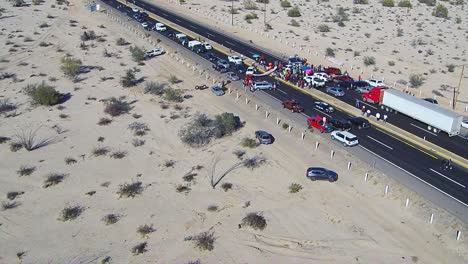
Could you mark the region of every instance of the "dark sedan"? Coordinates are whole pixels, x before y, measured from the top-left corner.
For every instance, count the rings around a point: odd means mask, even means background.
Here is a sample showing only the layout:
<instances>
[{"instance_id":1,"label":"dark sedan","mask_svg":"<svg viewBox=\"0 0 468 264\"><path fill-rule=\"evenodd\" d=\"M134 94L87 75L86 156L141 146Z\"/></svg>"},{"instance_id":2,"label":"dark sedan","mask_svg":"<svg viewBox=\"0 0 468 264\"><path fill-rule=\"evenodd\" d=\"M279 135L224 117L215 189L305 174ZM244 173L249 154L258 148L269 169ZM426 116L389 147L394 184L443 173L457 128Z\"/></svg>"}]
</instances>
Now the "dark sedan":
<instances>
[{"instance_id":1,"label":"dark sedan","mask_svg":"<svg viewBox=\"0 0 468 264\"><path fill-rule=\"evenodd\" d=\"M347 131L351 129L351 122L348 120L336 118L331 118L329 121L332 126L336 129L342 130L343 131Z\"/></svg>"},{"instance_id":2,"label":"dark sedan","mask_svg":"<svg viewBox=\"0 0 468 264\"><path fill-rule=\"evenodd\" d=\"M333 182L337 180L339 175L335 172L324 168L318 167L309 167L306 173L306 177L313 181L318 180L327 180L331 182Z\"/></svg>"},{"instance_id":3,"label":"dark sedan","mask_svg":"<svg viewBox=\"0 0 468 264\"><path fill-rule=\"evenodd\" d=\"M348 120L351 124L355 126L359 129L363 129L370 128L370 123L365 118L359 117L351 117L353 118L349 118Z\"/></svg>"}]
</instances>

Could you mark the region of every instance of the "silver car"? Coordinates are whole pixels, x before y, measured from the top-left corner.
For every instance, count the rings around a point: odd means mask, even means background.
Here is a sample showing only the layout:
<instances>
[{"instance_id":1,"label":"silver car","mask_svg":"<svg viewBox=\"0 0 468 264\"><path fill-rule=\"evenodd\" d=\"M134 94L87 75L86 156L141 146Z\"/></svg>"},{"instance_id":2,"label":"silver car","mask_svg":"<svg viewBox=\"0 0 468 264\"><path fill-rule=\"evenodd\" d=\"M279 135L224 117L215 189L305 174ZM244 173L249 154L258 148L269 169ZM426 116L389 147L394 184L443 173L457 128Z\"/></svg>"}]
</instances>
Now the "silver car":
<instances>
[{"instance_id":1,"label":"silver car","mask_svg":"<svg viewBox=\"0 0 468 264\"><path fill-rule=\"evenodd\" d=\"M233 81L237 81L240 80L239 76L237 75L233 72L229 72L225 73L225 76L229 79Z\"/></svg>"},{"instance_id":2,"label":"silver car","mask_svg":"<svg viewBox=\"0 0 468 264\"><path fill-rule=\"evenodd\" d=\"M255 90L269 90L273 89L273 85L270 83L266 81L260 81L253 83L252 87L254 91Z\"/></svg>"},{"instance_id":3,"label":"silver car","mask_svg":"<svg viewBox=\"0 0 468 264\"><path fill-rule=\"evenodd\" d=\"M309 167L306 172L306 177L313 181L318 180L327 180L331 182L333 182L337 180L339 175L335 172L324 168L318 167Z\"/></svg>"},{"instance_id":4,"label":"silver car","mask_svg":"<svg viewBox=\"0 0 468 264\"><path fill-rule=\"evenodd\" d=\"M210 87L210 89L212 92L213 93L217 96L221 96L225 94L225 93L222 87L218 85L214 85Z\"/></svg>"},{"instance_id":5,"label":"silver car","mask_svg":"<svg viewBox=\"0 0 468 264\"><path fill-rule=\"evenodd\" d=\"M262 144L271 144L273 142L271 134L268 133L268 132L260 130L256 131L255 132L255 136L259 143Z\"/></svg>"},{"instance_id":6,"label":"silver car","mask_svg":"<svg viewBox=\"0 0 468 264\"><path fill-rule=\"evenodd\" d=\"M338 97L341 97L345 95L345 92L339 87L328 87L327 89L326 87L326 92Z\"/></svg>"}]
</instances>

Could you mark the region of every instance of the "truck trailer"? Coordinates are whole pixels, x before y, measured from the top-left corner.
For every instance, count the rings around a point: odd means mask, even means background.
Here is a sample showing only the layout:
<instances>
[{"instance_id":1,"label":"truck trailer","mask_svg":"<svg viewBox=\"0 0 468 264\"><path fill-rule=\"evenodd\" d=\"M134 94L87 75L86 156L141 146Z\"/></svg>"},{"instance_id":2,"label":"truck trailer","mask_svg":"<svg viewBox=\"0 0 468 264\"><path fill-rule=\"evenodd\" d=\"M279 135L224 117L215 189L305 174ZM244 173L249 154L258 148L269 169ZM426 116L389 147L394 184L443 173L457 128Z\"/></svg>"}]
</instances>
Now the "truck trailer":
<instances>
[{"instance_id":1,"label":"truck trailer","mask_svg":"<svg viewBox=\"0 0 468 264\"><path fill-rule=\"evenodd\" d=\"M442 131L446 132L450 136L454 136L460 134L461 124L463 120L462 115L426 101L420 98L413 96L392 88L385 89L381 87L374 87L367 93L363 93L362 96L363 101L371 103L380 103L382 109L391 112L401 113L419 121L427 125L427 129L435 133Z\"/></svg>"}]
</instances>

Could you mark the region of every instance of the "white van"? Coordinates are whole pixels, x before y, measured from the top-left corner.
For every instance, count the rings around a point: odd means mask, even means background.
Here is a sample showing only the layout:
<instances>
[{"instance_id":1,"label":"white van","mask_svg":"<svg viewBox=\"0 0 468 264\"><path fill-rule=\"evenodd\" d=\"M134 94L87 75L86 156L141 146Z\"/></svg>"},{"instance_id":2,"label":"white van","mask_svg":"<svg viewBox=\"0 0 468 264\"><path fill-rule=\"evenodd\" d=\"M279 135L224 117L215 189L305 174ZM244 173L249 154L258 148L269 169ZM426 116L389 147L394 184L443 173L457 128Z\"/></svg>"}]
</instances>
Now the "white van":
<instances>
[{"instance_id":1,"label":"white van","mask_svg":"<svg viewBox=\"0 0 468 264\"><path fill-rule=\"evenodd\" d=\"M198 45L199 45L203 44L201 42L196 40L193 40L188 42L188 47L192 49L194 47Z\"/></svg>"},{"instance_id":2,"label":"white van","mask_svg":"<svg viewBox=\"0 0 468 264\"><path fill-rule=\"evenodd\" d=\"M187 36L186 35L181 33L177 33L175 36L176 36L176 38L180 40L180 39L187 38Z\"/></svg>"},{"instance_id":3,"label":"white van","mask_svg":"<svg viewBox=\"0 0 468 264\"><path fill-rule=\"evenodd\" d=\"M259 82L254 82L252 86L253 90L271 90L273 87L274 86L270 83L266 81L257 81Z\"/></svg>"},{"instance_id":4,"label":"white van","mask_svg":"<svg viewBox=\"0 0 468 264\"><path fill-rule=\"evenodd\" d=\"M154 27L155 30L158 31L162 32L167 30L166 26L164 24L160 23L156 23Z\"/></svg>"}]
</instances>

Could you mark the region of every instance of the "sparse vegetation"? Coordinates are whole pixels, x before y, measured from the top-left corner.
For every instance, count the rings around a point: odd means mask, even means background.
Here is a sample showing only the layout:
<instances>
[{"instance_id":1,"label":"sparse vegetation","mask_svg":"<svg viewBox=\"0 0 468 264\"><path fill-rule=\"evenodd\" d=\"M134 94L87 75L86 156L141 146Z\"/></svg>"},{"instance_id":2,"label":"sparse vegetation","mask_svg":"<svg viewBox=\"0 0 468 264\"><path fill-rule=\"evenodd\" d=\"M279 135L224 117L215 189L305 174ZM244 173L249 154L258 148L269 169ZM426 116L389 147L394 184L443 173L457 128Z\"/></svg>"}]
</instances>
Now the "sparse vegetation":
<instances>
[{"instance_id":1,"label":"sparse vegetation","mask_svg":"<svg viewBox=\"0 0 468 264\"><path fill-rule=\"evenodd\" d=\"M71 165L77 163L77 160L73 158L69 157L68 157L66 158L65 159L65 164L67 165Z\"/></svg>"},{"instance_id":2,"label":"sparse vegetation","mask_svg":"<svg viewBox=\"0 0 468 264\"><path fill-rule=\"evenodd\" d=\"M154 82L152 81L145 84L144 92L147 93L154 95L160 96L164 94L165 89L167 85L164 83Z\"/></svg>"},{"instance_id":3,"label":"sparse vegetation","mask_svg":"<svg viewBox=\"0 0 468 264\"><path fill-rule=\"evenodd\" d=\"M97 124L101 126L103 126L111 124L112 121L113 120L105 117L102 118L101 117Z\"/></svg>"},{"instance_id":4,"label":"sparse vegetation","mask_svg":"<svg viewBox=\"0 0 468 264\"><path fill-rule=\"evenodd\" d=\"M9 102L9 99L0 99L0 114L6 114L6 113L17 109L17 105Z\"/></svg>"},{"instance_id":5,"label":"sparse vegetation","mask_svg":"<svg viewBox=\"0 0 468 264\"><path fill-rule=\"evenodd\" d=\"M136 62L140 62L144 60L145 58L145 52L142 48L135 46L131 46L129 49L131 53L132 59Z\"/></svg>"},{"instance_id":6,"label":"sparse vegetation","mask_svg":"<svg viewBox=\"0 0 468 264\"><path fill-rule=\"evenodd\" d=\"M191 188L189 186L183 185L177 185L176 187L176 191L179 193L187 193L191 191Z\"/></svg>"},{"instance_id":7,"label":"sparse vegetation","mask_svg":"<svg viewBox=\"0 0 468 264\"><path fill-rule=\"evenodd\" d=\"M395 5L394 0L382 0L382 5L386 7L394 7Z\"/></svg>"},{"instance_id":8,"label":"sparse vegetation","mask_svg":"<svg viewBox=\"0 0 468 264\"><path fill-rule=\"evenodd\" d=\"M135 147L143 146L145 144L145 140L137 139L133 139L132 141L132 145Z\"/></svg>"},{"instance_id":9,"label":"sparse vegetation","mask_svg":"<svg viewBox=\"0 0 468 264\"><path fill-rule=\"evenodd\" d=\"M21 203L17 201L6 201L2 202L2 211L3 211L16 208L17 207L20 205L21 205Z\"/></svg>"},{"instance_id":10,"label":"sparse vegetation","mask_svg":"<svg viewBox=\"0 0 468 264\"><path fill-rule=\"evenodd\" d=\"M244 9L249 10L254 10L258 9L255 2L252 0L243 0Z\"/></svg>"},{"instance_id":11,"label":"sparse vegetation","mask_svg":"<svg viewBox=\"0 0 468 264\"><path fill-rule=\"evenodd\" d=\"M366 56L363 58L363 62L365 66L375 65L376 61L375 63L375 58L372 56Z\"/></svg>"},{"instance_id":12,"label":"sparse vegetation","mask_svg":"<svg viewBox=\"0 0 468 264\"><path fill-rule=\"evenodd\" d=\"M116 151L111 154L110 157L116 159L121 159L125 157L127 153L128 152L122 151L118 150L120 151Z\"/></svg>"},{"instance_id":13,"label":"sparse vegetation","mask_svg":"<svg viewBox=\"0 0 468 264\"><path fill-rule=\"evenodd\" d=\"M258 146L258 144L256 140L251 138L246 137L242 139L241 144L244 147L254 148Z\"/></svg>"},{"instance_id":14,"label":"sparse vegetation","mask_svg":"<svg viewBox=\"0 0 468 264\"><path fill-rule=\"evenodd\" d=\"M292 19L290 23L290 25L296 27L300 27L300 23L298 22L294 19Z\"/></svg>"},{"instance_id":15,"label":"sparse vegetation","mask_svg":"<svg viewBox=\"0 0 468 264\"><path fill-rule=\"evenodd\" d=\"M233 153L238 159L242 160L244 156L246 153L244 150L239 150L241 149L233 151Z\"/></svg>"},{"instance_id":16,"label":"sparse vegetation","mask_svg":"<svg viewBox=\"0 0 468 264\"><path fill-rule=\"evenodd\" d=\"M140 194L141 194L144 189L142 185L142 182L138 181L131 183L125 183L120 185L118 190L117 193L119 196L119 198L133 198Z\"/></svg>"},{"instance_id":17,"label":"sparse vegetation","mask_svg":"<svg viewBox=\"0 0 468 264\"><path fill-rule=\"evenodd\" d=\"M335 57L335 50L329 47L327 49L326 47L325 54L326 56L331 57Z\"/></svg>"},{"instance_id":18,"label":"sparse vegetation","mask_svg":"<svg viewBox=\"0 0 468 264\"><path fill-rule=\"evenodd\" d=\"M324 24L319 24L317 28L319 32L325 33L326 32L330 32L330 27L328 25Z\"/></svg>"},{"instance_id":19,"label":"sparse vegetation","mask_svg":"<svg viewBox=\"0 0 468 264\"><path fill-rule=\"evenodd\" d=\"M163 98L168 101L175 102L182 102L183 100L183 96L182 98L183 91L178 89L170 88L166 88L164 91Z\"/></svg>"},{"instance_id":20,"label":"sparse vegetation","mask_svg":"<svg viewBox=\"0 0 468 264\"><path fill-rule=\"evenodd\" d=\"M34 104L41 105L50 106L58 104L60 99L61 95L58 91L56 91L54 87L46 84L47 83L43 82L39 84L30 84L23 88L24 93L29 96L33 103Z\"/></svg>"},{"instance_id":21,"label":"sparse vegetation","mask_svg":"<svg viewBox=\"0 0 468 264\"><path fill-rule=\"evenodd\" d=\"M0 144L3 144L11 140L11 138L3 136L0 136Z\"/></svg>"},{"instance_id":22,"label":"sparse vegetation","mask_svg":"<svg viewBox=\"0 0 468 264\"><path fill-rule=\"evenodd\" d=\"M133 255L139 255L145 253L147 250L147 242L143 242L141 243L140 243L135 246L131 249L131 253L133 253Z\"/></svg>"},{"instance_id":23,"label":"sparse vegetation","mask_svg":"<svg viewBox=\"0 0 468 264\"><path fill-rule=\"evenodd\" d=\"M434 9L433 12L433 14L435 17L448 18L448 9L444 5L439 3Z\"/></svg>"},{"instance_id":24,"label":"sparse vegetation","mask_svg":"<svg viewBox=\"0 0 468 264\"><path fill-rule=\"evenodd\" d=\"M265 219L261 214L257 213L250 213L242 219L242 225L245 226L249 226L256 230L263 230L267 225L267 223Z\"/></svg>"},{"instance_id":25,"label":"sparse vegetation","mask_svg":"<svg viewBox=\"0 0 468 264\"><path fill-rule=\"evenodd\" d=\"M226 192L231 189L232 189L232 183L230 183L226 182L222 184L221 187L225 192Z\"/></svg>"},{"instance_id":26,"label":"sparse vegetation","mask_svg":"<svg viewBox=\"0 0 468 264\"><path fill-rule=\"evenodd\" d=\"M23 129L15 134L16 142L26 149L28 151L32 151L48 145L52 142L52 139L48 138L40 138L37 136L37 132L39 131L41 127L40 126L35 129L31 129L25 130Z\"/></svg>"},{"instance_id":27,"label":"sparse vegetation","mask_svg":"<svg viewBox=\"0 0 468 264\"><path fill-rule=\"evenodd\" d=\"M97 36L96 35L94 31L92 30L88 31L84 31L80 37L80 40L83 41L95 40Z\"/></svg>"},{"instance_id":28,"label":"sparse vegetation","mask_svg":"<svg viewBox=\"0 0 468 264\"><path fill-rule=\"evenodd\" d=\"M17 142L11 142L10 145L10 151L15 152L16 152L22 149L23 145L21 143Z\"/></svg>"},{"instance_id":29,"label":"sparse vegetation","mask_svg":"<svg viewBox=\"0 0 468 264\"><path fill-rule=\"evenodd\" d=\"M121 216L118 214L109 214L105 215L102 219L103 223L104 221L106 225L111 225L116 223L120 220Z\"/></svg>"},{"instance_id":30,"label":"sparse vegetation","mask_svg":"<svg viewBox=\"0 0 468 264\"><path fill-rule=\"evenodd\" d=\"M207 231L199 234L195 236L190 236L185 238L184 240L187 241L193 241L195 245L195 247L201 250L206 250L210 251L214 249L214 244L215 240L214 233L212 232Z\"/></svg>"},{"instance_id":31,"label":"sparse vegetation","mask_svg":"<svg viewBox=\"0 0 468 264\"><path fill-rule=\"evenodd\" d=\"M69 206L64 208L61 212L61 214L59 220L64 221L70 221L75 219L79 217L84 211L85 210L84 207L77 205L73 206Z\"/></svg>"},{"instance_id":32,"label":"sparse vegetation","mask_svg":"<svg viewBox=\"0 0 468 264\"><path fill-rule=\"evenodd\" d=\"M155 231L156 231L153 227L153 225L149 225L145 224L146 225L139 226L137 230L137 233L141 235L144 238L148 237L149 234Z\"/></svg>"},{"instance_id":33,"label":"sparse vegetation","mask_svg":"<svg viewBox=\"0 0 468 264\"><path fill-rule=\"evenodd\" d=\"M288 8L292 6L290 2L287 0L280 0L280 3L281 7L286 8Z\"/></svg>"},{"instance_id":34,"label":"sparse vegetation","mask_svg":"<svg viewBox=\"0 0 468 264\"><path fill-rule=\"evenodd\" d=\"M75 80L78 75L80 72L82 63L81 60L68 56L66 56L61 58L61 66L60 68L65 75L66 76L71 79Z\"/></svg>"},{"instance_id":35,"label":"sparse vegetation","mask_svg":"<svg viewBox=\"0 0 468 264\"><path fill-rule=\"evenodd\" d=\"M301 14L300 10L298 6L294 6L294 7L288 10L287 15L290 17L300 17L301 15Z\"/></svg>"},{"instance_id":36,"label":"sparse vegetation","mask_svg":"<svg viewBox=\"0 0 468 264\"><path fill-rule=\"evenodd\" d=\"M52 186L56 185L62 182L66 175L65 174L57 173L52 173L47 176L45 182L44 180L43 188L48 188Z\"/></svg>"},{"instance_id":37,"label":"sparse vegetation","mask_svg":"<svg viewBox=\"0 0 468 264\"><path fill-rule=\"evenodd\" d=\"M32 174L36 169L36 167L34 166L28 166L25 165L21 166L17 172L17 173L20 177L23 176L28 176Z\"/></svg>"},{"instance_id":38,"label":"sparse vegetation","mask_svg":"<svg viewBox=\"0 0 468 264\"><path fill-rule=\"evenodd\" d=\"M12 192L8 192L6 196L8 200L13 200L17 198L15 197L17 197L24 194L24 192L20 192L14 191Z\"/></svg>"},{"instance_id":39,"label":"sparse vegetation","mask_svg":"<svg viewBox=\"0 0 468 264\"><path fill-rule=\"evenodd\" d=\"M301 185L297 183L292 183L289 187L289 192L292 193L296 193L300 191L302 189L303 189L302 185Z\"/></svg>"},{"instance_id":40,"label":"sparse vegetation","mask_svg":"<svg viewBox=\"0 0 468 264\"><path fill-rule=\"evenodd\" d=\"M211 212L215 212L218 211L218 206L216 205L209 205L207 209L207 210Z\"/></svg>"},{"instance_id":41,"label":"sparse vegetation","mask_svg":"<svg viewBox=\"0 0 468 264\"><path fill-rule=\"evenodd\" d=\"M136 76L135 73L136 73L135 69L127 69L124 76L122 76L120 82L123 87L130 87L134 86L137 82Z\"/></svg>"},{"instance_id":42,"label":"sparse vegetation","mask_svg":"<svg viewBox=\"0 0 468 264\"><path fill-rule=\"evenodd\" d=\"M410 0L402 0L398 3L398 7L412 8L412 5Z\"/></svg>"},{"instance_id":43,"label":"sparse vegetation","mask_svg":"<svg viewBox=\"0 0 468 264\"><path fill-rule=\"evenodd\" d=\"M150 130L146 124L145 123L137 122L132 122L127 128L133 132L135 136L142 136L146 134L146 132Z\"/></svg>"},{"instance_id":44,"label":"sparse vegetation","mask_svg":"<svg viewBox=\"0 0 468 264\"><path fill-rule=\"evenodd\" d=\"M130 44L126 41L126 40L122 38L118 38L116 41L116 43L118 46L122 46Z\"/></svg>"},{"instance_id":45,"label":"sparse vegetation","mask_svg":"<svg viewBox=\"0 0 468 264\"><path fill-rule=\"evenodd\" d=\"M104 111L105 113L110 115L113 117L120 116L120 115L128 113L131 109L130 104L125 101L124 101L113 97L106 100L105 105Z\"/></svg>"},{"instance_id":46,"label":"sparse vegetation","mask_svg":"<svg viewBox=\"0 0 468 264\"><path fill-rule=\"evenodd\" d=\"M418 74L411 74L409 77L409 82L411 86L411 87L415 87L415 88L420 86L424 83L425 79L422 75Z\"/></svg>"},{"instance_id":47,"label":"sparse vegetation","mask_svg":"<svg viewBox=\"0 0 468 264\"><path fill-rule=\"evenodd\" d=\"M447 65L446 65L448 72L454 72L455 68L455 65L453 64L449 64Z\"/></svg>"}]
</instances>

